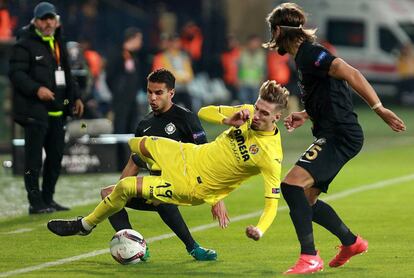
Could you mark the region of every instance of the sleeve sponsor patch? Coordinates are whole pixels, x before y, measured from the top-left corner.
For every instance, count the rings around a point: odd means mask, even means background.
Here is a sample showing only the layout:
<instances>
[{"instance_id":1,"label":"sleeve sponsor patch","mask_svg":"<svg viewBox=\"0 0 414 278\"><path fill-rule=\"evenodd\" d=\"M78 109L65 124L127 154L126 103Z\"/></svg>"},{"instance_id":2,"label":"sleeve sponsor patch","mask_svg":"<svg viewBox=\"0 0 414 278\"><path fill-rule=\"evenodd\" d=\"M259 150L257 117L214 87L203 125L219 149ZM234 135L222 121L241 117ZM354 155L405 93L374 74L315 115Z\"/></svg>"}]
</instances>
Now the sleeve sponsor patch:
<instances>
[{"instance_id":1,"label":"sleeve sponsor patch","mask_svg":"<svg viewBox=\"0 0 414 278\"><path fill-rule=\"evenodd\" d=\"M319 67L321 62L322 62L322 60L326 58L328 56L327 52L323 51L321 52L320 52L318 56L316 61L314 63L315 66Z\"/></svg>"},{"instance_id":2,"label":"sleeve sponsor patch","mask_svg":"<svg viewBox=\"0 0 414 278\"><path fill-rule=\"evenodd\" d=\"M272 188L272 194L279 194L280 192L280 188Z\"/></svg>"},{"instance_id":3,"label":"sleeve sponsor patch","mask_svg":"<svg viewBox=\"0 0 414 278\"><path fill-rule=\"evenodd\" d=\"M204 131L199 131L201 132L193 133L192 135L195 140L201 137L205 137L206 135Z\"/></svg>"}]
</instances>

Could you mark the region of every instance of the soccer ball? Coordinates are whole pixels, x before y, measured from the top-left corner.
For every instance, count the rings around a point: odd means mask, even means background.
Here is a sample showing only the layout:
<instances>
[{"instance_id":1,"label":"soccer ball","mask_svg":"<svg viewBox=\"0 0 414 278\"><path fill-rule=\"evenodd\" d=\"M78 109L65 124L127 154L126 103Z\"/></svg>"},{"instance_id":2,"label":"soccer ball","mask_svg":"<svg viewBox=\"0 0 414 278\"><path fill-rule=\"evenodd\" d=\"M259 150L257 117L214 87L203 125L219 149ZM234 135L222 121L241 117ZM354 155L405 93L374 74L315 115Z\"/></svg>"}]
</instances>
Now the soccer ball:
<instances>
[{"instance_id":1,"label":"soccer ball","mask_svg":"<svg viewBox=\"0 0 414 278\"><path fill-rule=\"evenodd\" d=\"M118 262L123 265L130 264L135 264L143 260L146 253L146 242L142 235L136 231L131 229L124 229L117 232L112 238L110 242L110 251L113 258Z\"/></svg>"}]
</instances>

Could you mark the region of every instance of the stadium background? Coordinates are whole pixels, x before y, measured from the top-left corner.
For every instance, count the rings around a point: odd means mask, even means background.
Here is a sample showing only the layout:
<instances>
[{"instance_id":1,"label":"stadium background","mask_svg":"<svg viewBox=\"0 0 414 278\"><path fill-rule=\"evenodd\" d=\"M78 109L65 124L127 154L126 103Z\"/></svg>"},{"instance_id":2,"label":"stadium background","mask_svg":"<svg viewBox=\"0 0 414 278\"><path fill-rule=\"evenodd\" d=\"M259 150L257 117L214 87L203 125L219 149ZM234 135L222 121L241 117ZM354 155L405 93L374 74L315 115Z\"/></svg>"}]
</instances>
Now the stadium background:
<instances>
[{"instance_id":1,"label":"stadium background","mask_svg":"<svg viewBox=\"0 0 414 278\"><path fill-rule=\"evenodd\" d=\"M286 209L282 209L266 237L258 243L248 241L243 234L245 226L256 222L263 205L261 179L257 178L251 180L226 201L232 220L230 228L221 232L212 221L208 207L182 208L183 214L190 227L196 228L195 237L208 247L217 249L220 257L217 264L194 264L186 254L176 237L168 240L170 231L162 225L156 215L145 213L130 213L133 224L151 243L152 257L150 263L129 268L118 266L104 251L113 232L107 223L101 225L91 237L81 238L61 239L49 234L44 225L51 216L27 216L27 202L22 177L13 175L6 162L0 169L0 252L2 259L0 263L0 278L19 274L23 277L66 277L127 276L140 274L144 277L234 276L265 277L279 275L296 257L296 239ZM399 135L392 133L386 125L356 97L357 111L366 136L365 145L360 155L345 167L332 186L332 202L341 214L346 215L347 222L370 241L370 252L341 270L327 270L322 275L327 274L336 277L410 277L414 274L412 244L414 240L414 228L411 216L413 210L414 154L414 111L411 102L404 103L394 97L383 96L386 104L391 106L407 123L407 131ZM204 36L203 57L199 65L199 72L206 72L212 77L221 77L220 54L224 50L226 35L230 32L235 33L242 45L249 35L255 33L264 41L268 39L267 27L263 19L277 1L230 0L224 1L205 0L185 1L131 1L87 0L83 1L49 1L56 5L61 16L67 39L77 41L86 38L91 39L93 48L105 58L122 39L123 30L130 25L140 27L144 35L144 48L149 49L156 48L160 18L165 18L171 31L178 32L190 19L200 27ZM57 213L52 216L65 218L86 214L99 201L98 188L115 182L119 175L115 172L102 174L63 175L57 185L56 200L72 207L71 212ZM0 162L11 161L11 137L10 98L12 94L6 74L8 53L14 39L12 34L9 39L2 39L0 46ZM292 134L282 130L285 158L283 163L284 171L288 169L311 140L309 124ZM13 32L30 21L36 1L0 1L9 12L13 23ZM332 247L338 243L327 233L316 227L317 245L326 261L336 253ZM203 123L210 141L221 131L220 127ZM166 12L166 17L160 17L161 11Z\"/></svg>"}]
</instances>

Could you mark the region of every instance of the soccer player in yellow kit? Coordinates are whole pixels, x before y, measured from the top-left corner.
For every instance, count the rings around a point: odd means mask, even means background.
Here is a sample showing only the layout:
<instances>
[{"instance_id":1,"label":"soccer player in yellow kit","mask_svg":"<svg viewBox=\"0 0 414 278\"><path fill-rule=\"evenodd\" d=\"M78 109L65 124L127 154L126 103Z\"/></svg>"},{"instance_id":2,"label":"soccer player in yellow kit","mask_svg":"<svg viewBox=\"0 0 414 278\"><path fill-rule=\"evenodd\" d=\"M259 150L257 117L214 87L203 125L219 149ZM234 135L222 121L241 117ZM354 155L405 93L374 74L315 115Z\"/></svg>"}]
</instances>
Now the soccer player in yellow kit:
<instances>
[{"instance_id":1,"label":"soccer player in yellow kit","mask_svg":"<svg viewBox=\"0 0 414 278\"><path fill-rule=\"evenodd\" d=\"M264 210L256 226L249 225L246 229L246 235L257 241L269 227L276 216L278 201L280 197L280 186L281 164L283 156L280 135L276 122L280 119L282 110L287 106L289 92L274 81L265 81L260 89L259 96L255 105L227 106L210 106L202 108L199 112L199 118L215 123L230 125L231 127L218 136L213 142L201 145L178 142L170 139L159 137L138 137L130 139L129 144L132 152L137 154L146 162L150 164L156 163L162 171L160 176L128 177L119 181L111 194L106 197L95 209L93 213L84 218L76 220L50 220L47 227L54 233L62 236L79 234L84 235L89 234L93 227L124 207L127 201L133 197L143 198L154 204L161 203L170 203L180 205L198 205L204 203L214 205L239 186L249 177L262 173L264 180L265 196L265 205Z\"/></svg>"}]
</instances>

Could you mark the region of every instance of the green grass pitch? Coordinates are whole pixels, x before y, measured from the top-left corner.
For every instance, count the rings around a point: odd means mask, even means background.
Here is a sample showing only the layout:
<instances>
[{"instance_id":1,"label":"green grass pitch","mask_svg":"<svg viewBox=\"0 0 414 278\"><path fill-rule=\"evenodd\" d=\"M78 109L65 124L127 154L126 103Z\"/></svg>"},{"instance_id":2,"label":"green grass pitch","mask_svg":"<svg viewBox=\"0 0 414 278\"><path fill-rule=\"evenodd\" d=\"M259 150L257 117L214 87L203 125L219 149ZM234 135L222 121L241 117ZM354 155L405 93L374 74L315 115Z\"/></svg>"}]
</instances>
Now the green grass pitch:
<instances>
[{"instance_id":1,"label":"green grass pitch","mask_svg":"<svg viewBox=\"0 0 414 278\"><path fill-rule=\"evenodd\" d=\"M221 230L212 219L209 206L184 207L180 209L189 227L194 228L193 236L203 246L215 249L218 253L218 260L214 262L196 262L187 254L183 245L162 222L158 215L152 212L130 211L130 218L135 229L142 233L149 242L151 257L148 262L124 267L116 263L107 251L109 241L114 232L107 221L98 226L90 236L60 238L47 231L46 224L50 218L69 218L88 214L99 201L98 188L116 181L118 174L74 176L62 176L57 187L56 199L63 204L72 206L72 211L39 216L28 216L26 200L22 178L12 176L3 170L0 175L0 277L277 277L297 260L299 248L285 202L281 200L276 220L262 239L258 243L248 239L243 232L248 224L256 224L264 203L262 181L259 176L249 180L225 200L232 221L227 229ZM327 265L337 251L338 240L328 232L315 224L314 229L316 245L325 263L325 270L312 276L317 277L414 277L414 188L414 111L408 108L400 108L396 110L406 122L408 129L403 135L392 132L372 111L358 109L359 118L365 132L365 145L360 154L346 165L331 185L329 193L323 196L336 210L350 228L368 240L370 245L368 253L353 258L350 263L339 269L332 269ZM308 125L297 130L292 135L282 131L285 158L284 173L312 141ZM204 124L211 139L219 132L217 127Z\"/></svg>"}]
</instances>

